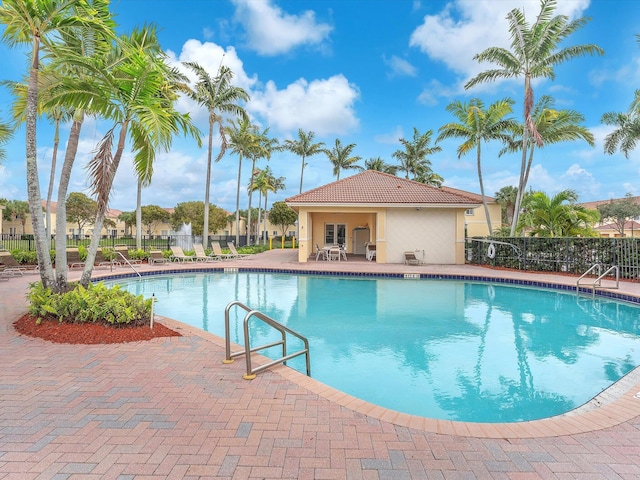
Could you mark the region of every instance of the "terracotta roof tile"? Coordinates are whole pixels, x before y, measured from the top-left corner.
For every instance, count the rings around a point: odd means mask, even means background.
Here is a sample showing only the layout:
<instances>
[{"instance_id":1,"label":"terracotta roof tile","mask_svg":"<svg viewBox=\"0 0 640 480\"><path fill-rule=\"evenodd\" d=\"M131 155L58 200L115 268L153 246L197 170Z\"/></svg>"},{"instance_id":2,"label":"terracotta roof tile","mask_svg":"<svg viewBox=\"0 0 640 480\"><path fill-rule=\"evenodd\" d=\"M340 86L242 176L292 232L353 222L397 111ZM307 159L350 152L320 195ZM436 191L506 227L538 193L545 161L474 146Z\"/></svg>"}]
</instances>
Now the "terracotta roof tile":
<instances>
[{"instance_id":1,"label":"terracotta roof tile","mask_svg":"<svg viewBox=\"0 0 640 480\"><path fill-rule=\"evenodd\" d=\"M373 170L366 170L355 175L339 180L286 199L287 204L378 204L453 204L476 205L480 203L479 196L471 193L445 187L439 188Z\"/></svg>"}]
</instances>

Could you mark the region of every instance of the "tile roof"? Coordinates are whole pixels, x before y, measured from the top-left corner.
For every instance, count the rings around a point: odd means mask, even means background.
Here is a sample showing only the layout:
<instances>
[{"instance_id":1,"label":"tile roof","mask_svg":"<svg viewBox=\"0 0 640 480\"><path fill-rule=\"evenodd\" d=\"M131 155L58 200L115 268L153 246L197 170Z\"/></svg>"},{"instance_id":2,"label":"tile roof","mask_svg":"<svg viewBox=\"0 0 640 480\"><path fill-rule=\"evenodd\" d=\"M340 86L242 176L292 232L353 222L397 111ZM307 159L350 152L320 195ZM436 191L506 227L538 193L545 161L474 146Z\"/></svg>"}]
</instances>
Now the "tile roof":
<instances>
[{"instance_id":1,"label":"tile roof","mask_svg":"<svg viewBox=\"0 0 640 480\"><path fill-rule=\"evenodd\" d=\"M414 205L437 204L476 205L480 203L479 196L471 193L445 187L439 188L370 169L357 174L302 193L286 199L287 203L292 205L309 204L343 204L347 205L360 204L378 205L383 204L403 204Z\"/></svg>"},{"instance_id":2,"label":"tile roof","mask_svg":"<svg viewBox=\"0 0 640 480\"><path fill-rule=\"evenodd\" d=\"M593 210L598 209L598 206L609 203L614 202L625 200L626 196L622 198L618 198L605 200L592 201L588 202L582 202L578 204L584 207ZM640 196L634 196L630 198L632 198L634 203L640 204Z\"/></svg>"}]
</instances>

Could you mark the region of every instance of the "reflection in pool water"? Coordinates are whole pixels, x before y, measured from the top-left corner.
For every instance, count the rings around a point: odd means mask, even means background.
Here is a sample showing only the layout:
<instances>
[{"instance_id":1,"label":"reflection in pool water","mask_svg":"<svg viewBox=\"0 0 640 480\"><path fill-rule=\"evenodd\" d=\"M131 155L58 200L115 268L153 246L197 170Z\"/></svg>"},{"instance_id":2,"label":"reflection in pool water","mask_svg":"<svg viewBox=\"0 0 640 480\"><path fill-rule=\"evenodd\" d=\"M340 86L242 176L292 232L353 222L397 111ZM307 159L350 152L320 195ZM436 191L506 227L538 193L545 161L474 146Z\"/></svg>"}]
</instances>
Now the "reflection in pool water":
<instances>
[{"instance_id":1,"label":"reflection in pool water","mask_svg":"<svg viewBox=\"0 0 640 480\"><path fill-rule=\"evenodd\" d=\"M483 422L509 422L542 418L563 413L586 402L640 363L638 308L632 305L551 290L536 290L503 285L441 280L409 280L390 278L344 277L243 272L159 276L119 281L131 292L158 297L157 312L224 337L224 306L236 299L268 315L310 339L312 377L364 400L402 412L441 419ZM277 337L262 323L252 323L250 335L254 344L262 344ZM241 343L243 310L233 309L231 327L235 343ZM290 360L289 365L304 372L304 358Z\"/></svg>"}]
</instances>

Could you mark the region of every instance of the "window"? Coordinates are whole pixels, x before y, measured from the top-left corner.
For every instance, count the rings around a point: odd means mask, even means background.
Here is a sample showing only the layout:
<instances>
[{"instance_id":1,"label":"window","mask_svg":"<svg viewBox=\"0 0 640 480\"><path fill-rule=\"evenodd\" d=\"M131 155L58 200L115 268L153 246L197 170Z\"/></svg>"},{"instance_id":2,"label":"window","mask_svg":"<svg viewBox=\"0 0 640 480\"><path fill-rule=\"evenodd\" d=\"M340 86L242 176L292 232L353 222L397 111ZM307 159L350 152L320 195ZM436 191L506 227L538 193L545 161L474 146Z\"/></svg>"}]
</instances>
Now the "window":
<instances>
[{"instance_id":1,"label":"window","mask_svg":"<svg viewBox=\"0 0 640 480\"><path fill-rule=\"evenodd\" d=\"M465 211L465 215L470 216L474 216L475 209L466 209Z\"/></svg>"},{"instance_id":2,"label":"window","mask_svg":"<svg viewBox=\"0 0 640 480\"><path fill-rule=\"evenodd\" d=\"M325 224L325 245L346 244L346 224Z\"/></svg>"}]
</instances>

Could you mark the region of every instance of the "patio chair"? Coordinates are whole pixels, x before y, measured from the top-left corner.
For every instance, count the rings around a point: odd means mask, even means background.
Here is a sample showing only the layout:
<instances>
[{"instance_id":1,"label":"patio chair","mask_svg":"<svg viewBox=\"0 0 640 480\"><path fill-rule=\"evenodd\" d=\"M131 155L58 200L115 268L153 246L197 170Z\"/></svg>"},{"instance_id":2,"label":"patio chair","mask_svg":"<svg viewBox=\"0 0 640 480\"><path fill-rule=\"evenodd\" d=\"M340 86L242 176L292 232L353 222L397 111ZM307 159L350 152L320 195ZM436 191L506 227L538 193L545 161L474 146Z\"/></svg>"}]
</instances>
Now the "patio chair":
<instances>
[{"instance_id":1,"label":"patio chair","mask_svg":"<svg viewBox=\"0 0 640 480\"><path fill-rule=\"evenodd\" d=\"M341 250L338 246L334 246L330 248L329 248L327 252L327 260L330 261L340 261L341 255Z\"/></svg>"},{"instance_id":2,"label":"patio chair","mask_svg":"<svg viewBox=\"0 0 640 480\"><path fill-rule=\"evenodd\" d=\"M365 251L366 249L365 255L367 260L371 262L374 258L378 258L376 256L376 245L368 242L366 243L365 244Z\"/></svg>"},{"instance_id":3,"label":"patio chair","mask_svg":"<svg viewBox=\"0 0 640 480\"><path fill-rule=\"evenodd\" d=\"M196 261L206 262L210 262L217 261L218 259L214 257L207 255L202 244L194 244L195 258Z\"/></svg>"},{"instance_id":4,"label":"patio chair","mask_svg":"<svg viewBox=\"0 0 640 480\"><path fill-rule=\"evenodd\" d=\"M317 262L320 258L323 260L327 260L327 253L324 249L320 249L319 245L317 244L315 245L316 251L316 260Z\"/></svg>"},{"instance_id":5,"label":"patio chair","mask_svg":"<svg viewBox=\"0 0 640 480\"><path fill-rule=\"evenodd\" d=\"M162 251L158 250L151 250L150 253L149 260L149 264L152 265L161 264L165 264L165 265L171 262L172 261L168 258L164 257Z\"/></svg>"},{"instance_id":6,"label":"patio chair","mask_svg":"<svg viewBox=\"0 0 640 480\"><path fill-rule=\"evenodd\" d=\"M218 241L212 241L211 244L212 250L213 252L211 256L214 258L218 260L228 260L236 258L233 254L226 254L222 252L222 249Z\"/></svg>"},{"instance_id":7,"label":"patio chair","mask_svg":"<svg viewBox=\"0 0 640 480\"><path fill-rule=\"evenodd\" d=\"M419 258L417 254L418 251L405 251L404 253L405 259L404 263L407 265L420 265L424 264L423 258ZM424 253L423 256L424 258Z\"/></svg>"},{"instance_id":8,"label":"patio chair","mask_svg":"<svg viewBox=\"0 0 640 480\"><path fill-rule=\"evenodd\" d=\"M341 245L338 245L339 250L341 259L344 259L344 261L348 261L347 260L346 246L343 244L339 244Z\"/></svg>"},{"instance_id":9,"label":"patio chair","mask_svg":"<svg viewBox=\"0 0 640 480\"><path fill-rule=\"evenodd\" d=\"M126 245L117 245L114 247L116 254L116 260L123 259L124 263L128 263L132 265L138 264L142 264L142 260L138 259L132 259L129 255L129 247Z\"/></svg>"},{"instance_id":10,"label":"patio chair","mask_svg":"<svg viewBox=\"0 0 640 480\"><path fill-rule=\"evenodd\" d=\"M68 269L80 268L84 268L85 262L81 260L79 250L79 249L74 247L66 249Z\"/></svg>"},{"instance_id":11,"label":"patio chair","mask_svg":"<svg viewBox=\"0 0 640 480\"><path fill-rule=\"evenodd\" d=\"M238 252L234 244L235 243L229 242L228 245L229 250L230 248L231 255L233 255L235 259L236 258L241 259L246 258L253 255L254 254L244 254L238 253Z\"/></svg>"},{"instance_id":12,"label":"patio chair","mask_svg":"<svg viewBox=\"0 0 640 480\"><path fill-rule=\"evenodd\" d=\"M175 263L176 262L195 261L195 257L191 255L186 255L183 250L182 247L176 246L171 246L172 255L172 259Z\"/></svg>"}]
</instances>

